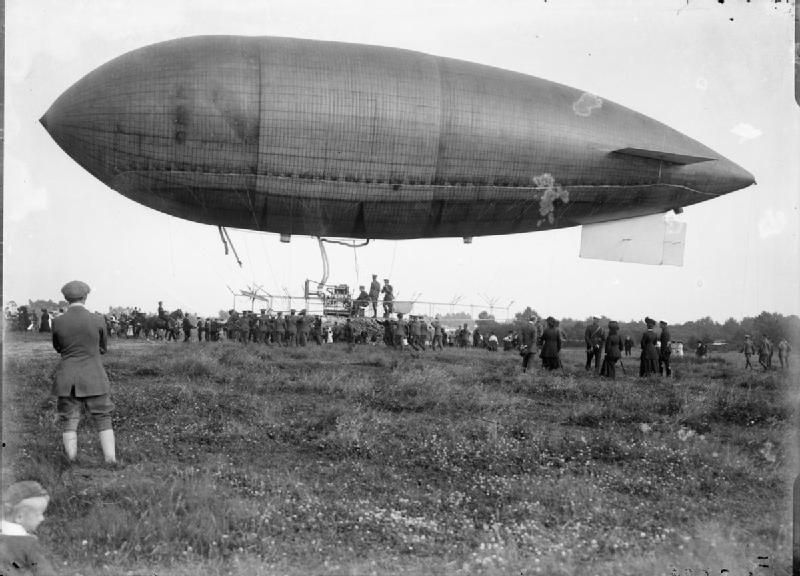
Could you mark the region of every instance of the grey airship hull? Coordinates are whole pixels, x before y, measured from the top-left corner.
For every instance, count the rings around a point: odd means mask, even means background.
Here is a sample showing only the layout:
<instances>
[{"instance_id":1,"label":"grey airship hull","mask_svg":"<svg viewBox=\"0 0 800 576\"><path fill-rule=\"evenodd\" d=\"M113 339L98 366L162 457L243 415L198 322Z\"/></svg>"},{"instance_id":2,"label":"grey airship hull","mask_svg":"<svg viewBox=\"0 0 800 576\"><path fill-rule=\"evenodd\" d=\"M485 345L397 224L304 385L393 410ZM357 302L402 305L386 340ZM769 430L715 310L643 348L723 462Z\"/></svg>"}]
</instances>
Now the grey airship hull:
<instances>
[{"instance_id":1,"label":"grey airship hull","mask_svg":"<svg viewBox=\"0 0 800 576\"><path fill-rule=\"evenodd\" d=\"M137 202L178 217L209 224L290 234L390 239L505 234L601 222L663 212L699 202L752 184L752 175L710 149L659 122L608 101L556 83L501 69L399 49L285 38L210 36L180 39L145 47L114 59L87 75L61 95L41 120L52 137L79 164L110 187Z\"/></svg>"}]
</instances>

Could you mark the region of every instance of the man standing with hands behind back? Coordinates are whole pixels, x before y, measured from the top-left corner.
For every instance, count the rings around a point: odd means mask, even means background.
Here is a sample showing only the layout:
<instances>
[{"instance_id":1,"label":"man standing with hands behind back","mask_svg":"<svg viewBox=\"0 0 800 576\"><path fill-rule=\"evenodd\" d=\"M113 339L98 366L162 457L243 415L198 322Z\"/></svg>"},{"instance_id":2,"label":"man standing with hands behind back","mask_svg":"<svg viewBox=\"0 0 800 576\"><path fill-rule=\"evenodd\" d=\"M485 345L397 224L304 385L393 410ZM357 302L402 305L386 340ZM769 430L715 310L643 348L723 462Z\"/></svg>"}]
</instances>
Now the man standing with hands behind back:
<instances>
[{"instance_id":1,"label":"man standing with hands behind back","mask_svg":"<svg viewBox=\"0 0 800 576\"><path fill-rule=\"evenodd\" d=\"M77 458L77 432L82 406L86 406L97 426L103 454L106 464L116 465L114 432L110 421L114 405L110 398L110 383L100 358L107 350L105 321L101 317L88 311L84 306L90 287L82 281L70 281L60 289L69 304L67 311L53 321L52 338L54 349L62 355L56 370L52 393L58 397L57 404L58 414L63 426L62 437L67 459L71 462Z\"/></svg>"},{"instance_id":2,"label":"man standing with hands behind back","mask_svg":"<svg viewBox=\"0 0 800 576\"><path fill-rule=\"evenodd\" d=\"M377 279L377 274L372 274L372 281L370 285L369 296L373 309L373 318L377 318L377 304L379 296L381 292L381 288L380 284Z\"/></svg>"}]
</instances>

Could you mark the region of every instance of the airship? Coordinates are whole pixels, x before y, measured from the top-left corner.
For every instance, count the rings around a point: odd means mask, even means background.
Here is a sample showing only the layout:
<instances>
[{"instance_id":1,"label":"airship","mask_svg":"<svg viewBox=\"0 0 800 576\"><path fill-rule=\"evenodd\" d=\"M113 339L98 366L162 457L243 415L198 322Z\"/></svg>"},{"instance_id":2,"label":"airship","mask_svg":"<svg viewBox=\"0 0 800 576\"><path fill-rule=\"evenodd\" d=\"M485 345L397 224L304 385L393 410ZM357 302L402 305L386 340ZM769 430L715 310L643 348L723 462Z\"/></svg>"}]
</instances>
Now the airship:
<instances>
[{"instance_id":1,"label":"airship","mask_svg":"<svg viewBox=\"0 0 800 576\"><path fill-rule=\"evenodd\" d=\"M202 36L171 40L130 51L93 70L65 91L41 118L42 125L69 156L107 186L134 201L167 214L205 224L293 235L366 239L400 239L497 235L632 221L681 209L751 185L755 179L748 171L691 138L651 118L596 95L536 77L494 67L402 49L346 43L272 37Z\"/></svg>"}]
</instances>

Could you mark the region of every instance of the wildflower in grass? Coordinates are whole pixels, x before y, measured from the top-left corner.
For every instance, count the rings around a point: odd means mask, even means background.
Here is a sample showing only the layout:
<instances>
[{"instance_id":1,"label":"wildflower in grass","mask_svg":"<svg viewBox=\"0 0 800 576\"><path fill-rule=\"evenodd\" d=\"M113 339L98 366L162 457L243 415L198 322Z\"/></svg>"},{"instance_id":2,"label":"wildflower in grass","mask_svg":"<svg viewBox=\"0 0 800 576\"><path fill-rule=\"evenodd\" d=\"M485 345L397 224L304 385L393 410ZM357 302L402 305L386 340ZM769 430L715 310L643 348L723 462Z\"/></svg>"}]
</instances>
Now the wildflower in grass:
<instances>
[{"instance_id":1,"label":"wildflower in grass","mask_svg":"<svg viewBox=\"0 0 800 576\"><path fill-rule=\"evenodd\" d=\"M773 443L767 440L762 446L759 452L768 462L773 463L776 461L776 456L774 452L774 447Z\"/></svg>"}]
</instances>

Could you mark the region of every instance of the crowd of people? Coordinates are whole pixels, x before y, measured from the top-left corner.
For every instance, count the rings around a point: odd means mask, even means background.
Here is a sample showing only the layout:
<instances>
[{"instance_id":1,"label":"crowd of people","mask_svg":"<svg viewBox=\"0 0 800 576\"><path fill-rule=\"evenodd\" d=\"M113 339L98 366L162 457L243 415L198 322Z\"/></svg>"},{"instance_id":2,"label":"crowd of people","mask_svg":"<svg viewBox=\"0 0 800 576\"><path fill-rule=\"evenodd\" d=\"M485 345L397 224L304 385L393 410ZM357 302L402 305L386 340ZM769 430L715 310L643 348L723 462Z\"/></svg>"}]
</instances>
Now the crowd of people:
<instances>
[{"instance_id":1,"label":"crowd of people","mask_svg":"<svg viewBox=\"0 0 800 576\"><path fill-rule=\"evenodd\" d=\"M88 413L94 421L106 467L118 468L111 417L115 407L110 397L110 384L100 357L106 352L109 327L115 332L118 324L144 318L170 332L179 327L183 332L185 341L217 341L224 338L241 342L293 347L336 342L378 344L381 340L388 347L421 351L428 349L439 350L446 346L484 348L491 352L498 351L499 339L493 330L485 336L478 326L471 330L467 323L454 330L445 328L438 317L428 319L421 315L407 315L393 310L393 290L387 278L381 288L374 274L369 293L362 287L351 317L331 323L304 310L272 313L264 309L259 313L231 310L224 321L217 318L193 318L178 310L169 314L160 301L157 316L150 317L135 309L124 320L90 313L85 306L90 287L81 281L68 282L61 290L69 306L53 314L44 308L34 321L26 305L18 308L15 319L18 329L31 330L35 322L41 332L51 332L54 349L62 356L54 373L52 392L55 397L65 459L68 464L75 462L78 454L78 428L82 413ZM32 533L41 521L49 500L48 492L36 482L24 481L12 485L3 495L0 537L0 565L26 568L37 567L40 574L50 574L53 567ZM532 315L520 331L509 330L502 340L504 351L518 350L522 357L522 372L528 372L533 356L538 356L545 371L564 370L560 356L567 339L557 320L551 316L542 321ZM604 328L594 316L584 332L586 356L585 370L607 378L616 378L616 365L622 365L623 355L630 356L635 341L629 336L622 338L617 321L609 321ZM673 345L667 322L659 321L660 332L656 333L656 321L647 316L640 340L639 377L672 376L670 362ZM757 344L748 334L741 349L746 359L745 368L754 369L750 358L755 355L764 370L772 369L773 352L777 348L781 369L788 368L791 348L785 338L775 347L765 334ZM377 300L379 294L384 294L382 318L378 318ZM701 357L707 352L701 341L696 354ZM364 312L372 305L373 318L366 318Z\"/></svg>"}]
</instances>

